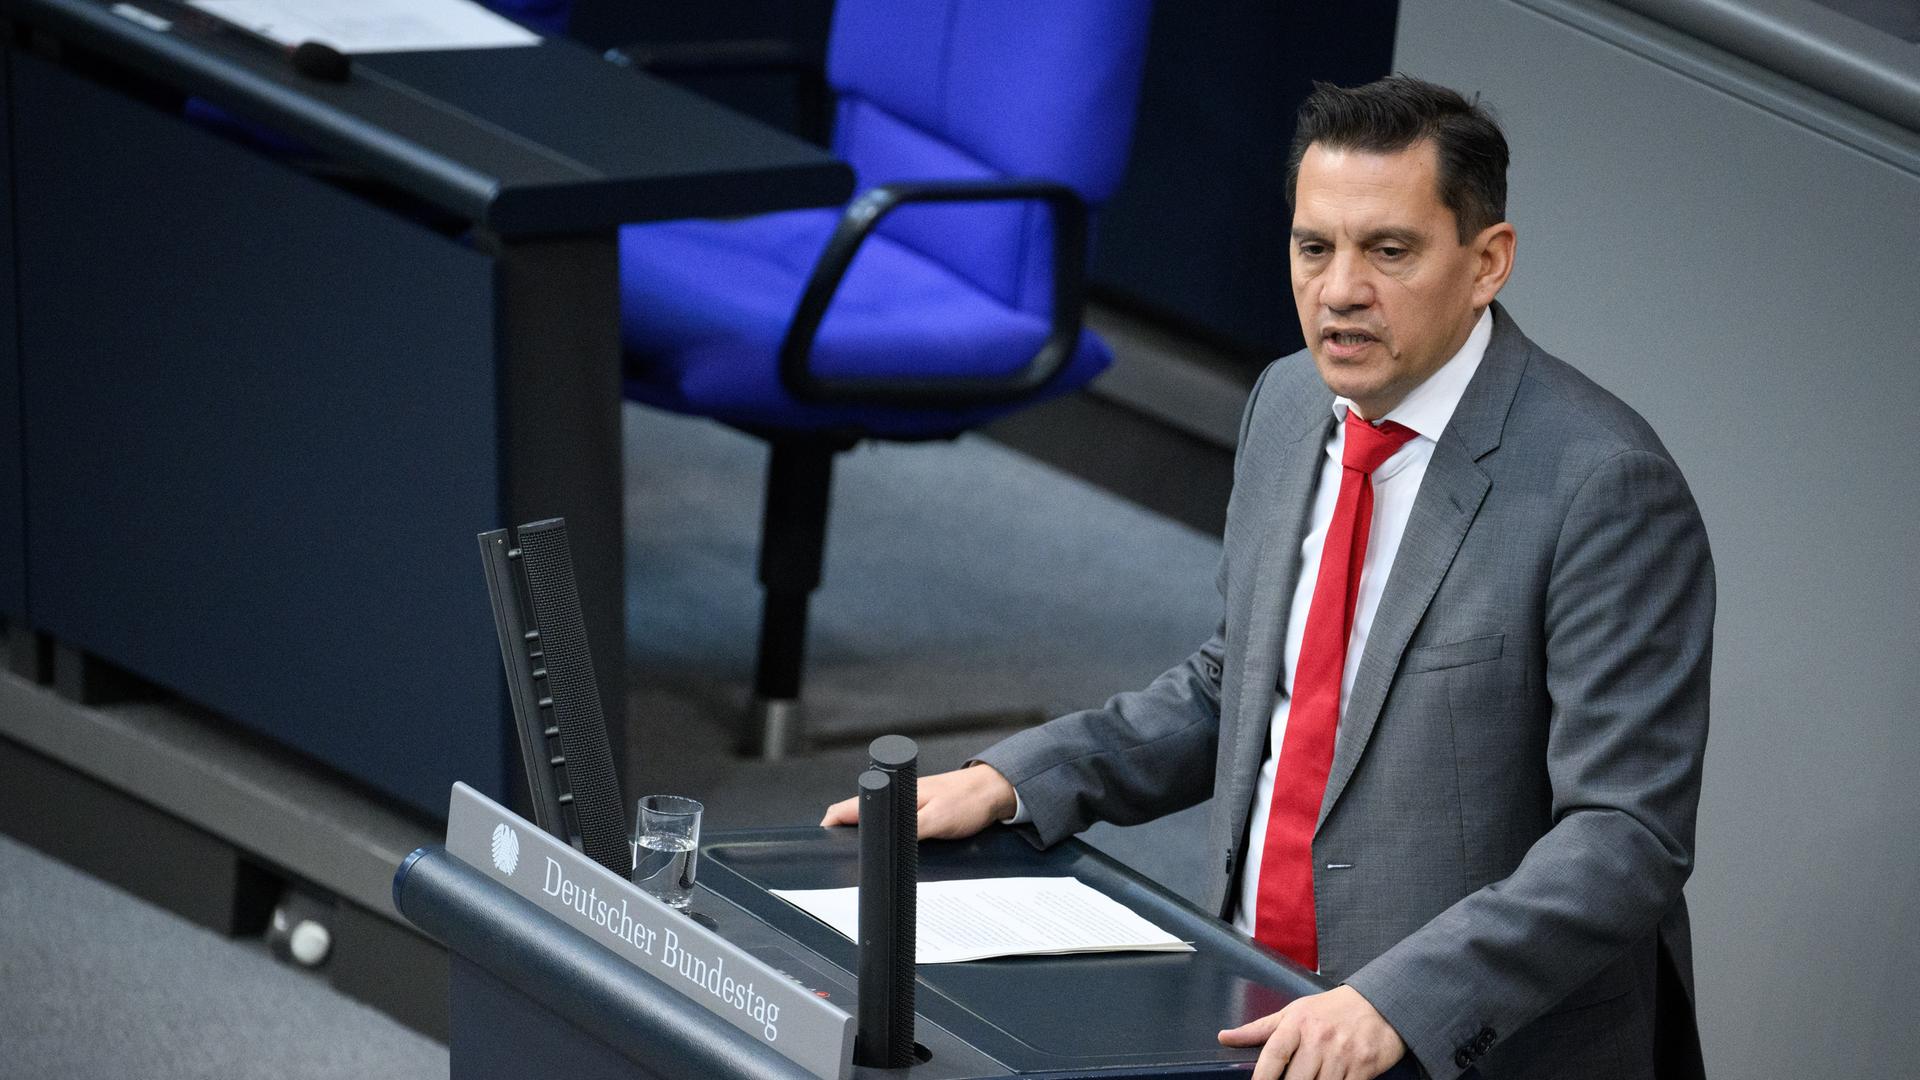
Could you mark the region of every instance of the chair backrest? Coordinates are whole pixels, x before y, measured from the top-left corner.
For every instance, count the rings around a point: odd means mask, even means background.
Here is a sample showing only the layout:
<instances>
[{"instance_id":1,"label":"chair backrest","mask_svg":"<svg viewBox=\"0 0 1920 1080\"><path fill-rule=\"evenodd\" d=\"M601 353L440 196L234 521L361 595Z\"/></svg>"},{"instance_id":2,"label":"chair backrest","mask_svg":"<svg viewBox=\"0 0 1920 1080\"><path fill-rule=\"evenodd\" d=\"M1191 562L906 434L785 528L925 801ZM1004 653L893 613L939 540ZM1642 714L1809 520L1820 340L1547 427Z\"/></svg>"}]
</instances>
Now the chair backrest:
<instances>
[{"instance_id":1,"label":"chair backrest","mask_svg":"<svg viewBox=\"0 0 1920 1080\"><path fill-rule=\"evenodd\" d=\"M827 76L838 97L834 150L852 165L863 188L893 181L1014 177L1053 180L1074 188L1093 206L1110 197L1120 182L1131 134L1147 38L1151 0L837 0L829 43ZM1009 305L1043 313L1049 297L1050 256L1046 210L1036 203L903 208L882 222L880 232L946 265Z\"/></svg>"}]
</instances>

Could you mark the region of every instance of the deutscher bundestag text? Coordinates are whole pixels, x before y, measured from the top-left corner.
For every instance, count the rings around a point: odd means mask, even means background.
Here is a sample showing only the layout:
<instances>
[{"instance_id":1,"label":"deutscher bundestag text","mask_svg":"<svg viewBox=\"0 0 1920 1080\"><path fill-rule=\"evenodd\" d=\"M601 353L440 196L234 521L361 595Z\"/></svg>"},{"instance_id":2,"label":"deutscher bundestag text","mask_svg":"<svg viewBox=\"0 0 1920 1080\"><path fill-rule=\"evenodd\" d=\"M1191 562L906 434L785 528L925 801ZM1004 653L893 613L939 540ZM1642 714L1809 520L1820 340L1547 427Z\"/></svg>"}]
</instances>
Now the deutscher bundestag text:
<instances>
[{"instance_id":1,"label":"deutscher bundestag text","mask_svg":"<svg viewBox=\"0 0 1920 1080\"><path fill-rule=\"evenodd\" d=\"M759 1024L766 1042L776 1042L779 1006L756 992L754 982L742 983L724 974L725 957L708 958L694 955L672 927L658 930L632 918L626 896L612 902L599 898L596 886L582 888L566 875L563 865L548 855L542 889L640 955L659 964Z\"/></svg>"}]
</instances>

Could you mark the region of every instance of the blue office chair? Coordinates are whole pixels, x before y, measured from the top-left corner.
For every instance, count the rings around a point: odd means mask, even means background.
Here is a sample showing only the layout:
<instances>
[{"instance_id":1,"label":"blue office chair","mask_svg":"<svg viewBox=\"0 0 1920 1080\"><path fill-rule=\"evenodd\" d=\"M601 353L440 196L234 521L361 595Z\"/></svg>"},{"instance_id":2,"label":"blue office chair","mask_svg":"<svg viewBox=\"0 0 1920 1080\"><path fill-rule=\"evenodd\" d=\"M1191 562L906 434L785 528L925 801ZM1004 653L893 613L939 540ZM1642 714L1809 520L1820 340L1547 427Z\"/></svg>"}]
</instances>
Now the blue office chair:
<instances>
[{"instance_id":1,"label":"blue office chair","mask_svg":"<svg viewBox=\"0 0 1920 1080\"><path fill-rule=\"evenodd\" d=\"M727 221L690 221L627 227L619 239L628 396L676 412L712 417L771 443L759 575L765 591L749 749L772 759L799 747L799 705L808 602L820 579L833 457L863 439L947 439L1018 408L1069 392L1092 380L1111 360L1102 342L1081 327L1087 207L1107 200L1119 183L1129 142L1147 35L1149 0L838 0L829 39L827 80L837 97L834 149L854 167L864 193L842 211L801 211Z\"/></svg>"}]
</instances>

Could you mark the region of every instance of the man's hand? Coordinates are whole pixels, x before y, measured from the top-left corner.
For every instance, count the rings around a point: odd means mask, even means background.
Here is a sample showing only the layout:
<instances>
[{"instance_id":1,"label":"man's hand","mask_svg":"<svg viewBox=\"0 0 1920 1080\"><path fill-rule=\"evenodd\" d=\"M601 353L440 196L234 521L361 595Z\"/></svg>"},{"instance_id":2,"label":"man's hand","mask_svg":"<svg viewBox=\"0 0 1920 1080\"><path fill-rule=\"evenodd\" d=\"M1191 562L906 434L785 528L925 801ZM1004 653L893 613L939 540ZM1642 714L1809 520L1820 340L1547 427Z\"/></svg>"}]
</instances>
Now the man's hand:
<instances>
[{"instance_id":1,"label":"man's hand","mask_svg":"<svg viewBox=\"0 0 1920 1080\"><path fill-rule=\"evenodd\" d=\"M1221 1031L1217 1037L1223 1045L1245 1047L1265 1044L1256 1064L1252 1080L1365 1080L1372 1080L1403 1058L1407 1048L1397 1032L1356 989L1344 985L1327 992L1298 999L1282 1009L1235 1029Z\"/></svg>"},{"instance_id":2,"label":"man's hand","mask_svg":"<svg viewBox=\"0 0 1920 1080\"><path fill-rule=\"evenodd\" d=\"M959 839L971 836L993 823L1012 817L1017 809L1014 787L993 766L977 763L961 769L923 777L918 780L918 834L921 839ZM858 824L859 811L857 798L850 798L829 806L820 824L826 826Z\"/></svg>"}]
</instances>

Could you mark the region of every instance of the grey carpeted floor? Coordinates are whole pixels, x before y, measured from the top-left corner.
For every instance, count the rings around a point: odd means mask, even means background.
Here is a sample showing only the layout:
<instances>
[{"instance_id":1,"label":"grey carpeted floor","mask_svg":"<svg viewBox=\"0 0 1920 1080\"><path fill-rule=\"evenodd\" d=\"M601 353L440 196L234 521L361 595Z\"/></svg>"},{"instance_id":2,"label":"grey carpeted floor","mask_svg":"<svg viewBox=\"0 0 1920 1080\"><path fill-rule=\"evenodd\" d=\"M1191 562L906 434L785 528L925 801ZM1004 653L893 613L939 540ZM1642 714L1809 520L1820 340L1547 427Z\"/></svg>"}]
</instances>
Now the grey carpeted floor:
<instances>
[{"instance_id":1,"label":"grey carpeted floor","mask_svg":"<svg viewBox=\"0 0 1920 1080\"><path fill-rule=\"evenodd\" d=\"M273 960L262 941L226 939L0 835L0 1077L9 1080L235 1080L254 1077L281 1080L343 1080L350 1077L443 1078L447 1075L447 1048L336 992L320 977Z\"/></svg>"},{"instance_id":2,"label":"grey carpeted floor","mask_svg":"<svg viewBox=\"0 0 1920 1080\"><path fill-rule=\"evenodd\" d=\"M912 733L915 719L1027 709L1049 714L1099 702L1121 688L1142 685L1204 640L1219 616L1213 581L1218 542L1117 500L981 438L948 443L863 448L840 459L824 586L816 596L806 699L819 728L872 727ZM445 1077L446 1049L335 993L321 978L275 963L260 942L225 940L0 838L0 1078ZM754 576L765 451L761 443L718 426L630 406L626 412L630 725L638 732L622 779L629 792L679 792L705 800L708 830L764 824L814 824L825 804L846 794L865 759L859 742L773 765L739 760L730 751L750 682L760 594ZM1095 827L1088 839L1179 891L1201 878L1200 807L1136 828ZM957 765L996 737L991 731L921 737L923 773Z\"/></svg>"},{"instance_id":3,"label":"grey carpeted floor","mask_svg":"<svg viewBox=\"0 0 1920 1080\"><path fill-rule=\"evenodd\" d=\"M1027 710L1045 716L1100 703L1117 690L1143 685L1203 642L1219 619L1216 540L1129 504L980 437L950 443L865 445L839 459L823 583L813 604L805 697L814 727L914 733L915 720ZM688 793L707 802L707 828L814 823L826 803L848 795L866 757L859 742L771 765L713 752L732 741L748 701L760 599L755 575L765 444L716 424L630 406L626 415L630 726L639 733L623 775L629 791ZM1126 830L1098 825L1086 838L1178 891L1202 878L1201 807ZM923 773L957 766L1006 731L920 737Z\"/></svg>"}]
</instances>

